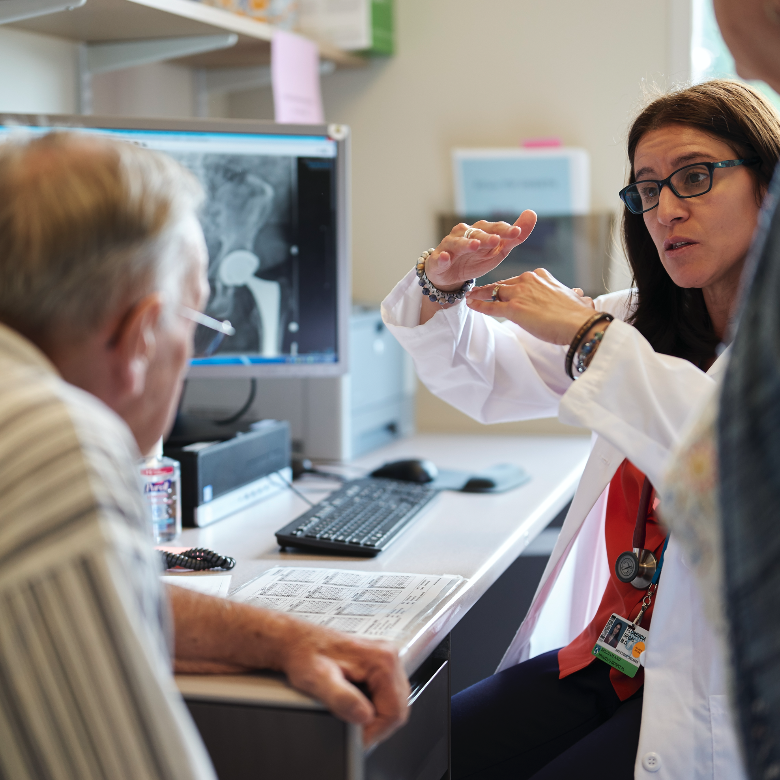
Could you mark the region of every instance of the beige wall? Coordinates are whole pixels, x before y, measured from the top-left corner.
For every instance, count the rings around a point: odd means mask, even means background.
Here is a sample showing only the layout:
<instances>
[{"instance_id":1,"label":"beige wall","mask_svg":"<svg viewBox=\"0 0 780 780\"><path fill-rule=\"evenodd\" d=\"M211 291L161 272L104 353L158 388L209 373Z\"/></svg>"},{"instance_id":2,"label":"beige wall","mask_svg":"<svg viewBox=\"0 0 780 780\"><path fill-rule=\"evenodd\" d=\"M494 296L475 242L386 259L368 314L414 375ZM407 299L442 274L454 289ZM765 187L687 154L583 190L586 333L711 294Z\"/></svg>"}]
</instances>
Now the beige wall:
<instances>
[{"instance_id":1,"label":"beige wall","mask_svg":"<svg viewBox=\"0 0 780 780\"><path fill-rule=\"evenodd\" d=\"M559 135L565 144L589 149L592 160L592 208L616 208L616 193L625 180L623 139L630 118L641 101L643 82L667 83L672 2L636 3L623 0L571 0L552 2L533 0L396 0L398 50L393 58L374 61L366 70L338 72L322 81L327 120L350 124L353 131L353 290L355 299L378 304L424 249L437 243L435 215L453 208L450 149L457 146L513 146L526 137ZM420 389L418 427L429 430L475 429L479 426ZM270 89L234 95L228 103L231 116L250 118L273 118ZM536 422L515 426L493 426L490 431L527 430L560 431L557 424Z\"/></svg>"},{"instance_id":2,"label":"beige wall","mask_svg":"<svg viewBox=\"0 0 780 780\"><path fill-rule=\"evenodd\" d=\"M195 115L194 77L192 69L167 63L156 63L94 76L92 84L93 96L93 114L98 115L140 116L151 117L191 117Z\"/></svg>"}]
</instances>

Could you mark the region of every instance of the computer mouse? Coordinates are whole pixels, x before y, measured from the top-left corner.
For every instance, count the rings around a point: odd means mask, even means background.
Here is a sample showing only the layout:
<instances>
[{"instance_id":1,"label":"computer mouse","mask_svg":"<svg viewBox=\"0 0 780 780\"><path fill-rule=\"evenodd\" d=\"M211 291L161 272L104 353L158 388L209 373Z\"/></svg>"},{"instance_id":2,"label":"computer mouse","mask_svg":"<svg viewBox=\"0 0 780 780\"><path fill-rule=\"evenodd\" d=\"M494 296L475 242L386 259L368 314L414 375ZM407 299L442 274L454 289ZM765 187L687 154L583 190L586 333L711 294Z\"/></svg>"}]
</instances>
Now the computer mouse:
<instances>
[{"instance_id":1,"label":"computer mouse","mask_svg":"<svg viewBox=\"0 0 780 780\"><path fill-rule=\"evenodd\" d=\"M493 479L477 476L475 476L468 479L468 480L461 489L462 492L473 492L477 493L484 492L490 492L496 489L496 483Z\"/></svg>"},{"instance_id":2,"label":"computer mouse","mask_svg":"<svg viewBox=\"0 0 780 780\"><path fill-rule=\"evenodd\" d=\"M432 481L438 476L438 470L434 463L425 459L407 459L387 463L372 472L370 476L420 483L427 483Z\"/></svg>"}]
</instances>

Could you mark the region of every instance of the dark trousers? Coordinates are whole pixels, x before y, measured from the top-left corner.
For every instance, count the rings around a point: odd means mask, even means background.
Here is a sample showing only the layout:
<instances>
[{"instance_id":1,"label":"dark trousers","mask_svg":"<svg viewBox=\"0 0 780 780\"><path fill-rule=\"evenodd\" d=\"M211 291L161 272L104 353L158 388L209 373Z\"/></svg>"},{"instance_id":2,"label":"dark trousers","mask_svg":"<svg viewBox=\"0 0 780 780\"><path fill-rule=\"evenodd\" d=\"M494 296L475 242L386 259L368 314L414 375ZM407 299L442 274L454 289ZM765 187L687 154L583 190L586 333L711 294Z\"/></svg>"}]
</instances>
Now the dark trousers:
<instances>
[{"instance_id":1,"label":"dark trousers","mask_svg":"<svg viewBox=\"0 0 780 780\"><path fill-rule=\"evenodd\" d=\"M556 650L552 651L496 674L452 697L452 780L559 780L575 777L579 780L633 780L641 719L642 689L622 704L609 681L609 665L595 659L588 667L560 680Z\"/></svg>"}]
</instances>

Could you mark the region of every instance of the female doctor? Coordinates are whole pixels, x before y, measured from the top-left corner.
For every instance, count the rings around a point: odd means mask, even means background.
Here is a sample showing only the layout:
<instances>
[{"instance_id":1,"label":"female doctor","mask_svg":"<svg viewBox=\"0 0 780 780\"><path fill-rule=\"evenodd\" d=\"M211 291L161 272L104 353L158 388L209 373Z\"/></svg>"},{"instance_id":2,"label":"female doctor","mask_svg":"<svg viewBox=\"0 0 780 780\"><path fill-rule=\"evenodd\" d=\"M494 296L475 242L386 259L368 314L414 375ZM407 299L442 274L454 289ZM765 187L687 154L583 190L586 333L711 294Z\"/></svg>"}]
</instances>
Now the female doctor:
<instances>
[{"instance_id":1,"label":"female doctor","mask_svg":"<svg viewBox=\"0 0 780 780\"><path fill-rule=\"evenodd\" d=\"M716 352L734 309L739 280L764 193L780 153L780 122L759 94L737 82L713 81L656 99L639 115L628 134L629 186L620 192L625 205L622 233L636 288L591 300L567 288L541 269L487 288L469 289L470 281L497 266L534 228L535 214L525 211L514 225L484 222L457 226L435 250L426 253L383 303L384 321L414 359L419 376L434 393L484 423L552 416L595 431L595 442L572 505L529 612L495 675L452 698L453 776L458 779L600 777L607 756L614 778L735 779L744 776L725 702L723 667L690 573L676 544L656 521L653 484L659 484L667 456L685 422L724 367ZM643 609L641 628L649 632L642 667L631 677L595 658L593 648L612 615L634 623ZM567 643L561 649L530 658L534 632L564 566L575 572L569 599L577 613L563 627ZM615 570L618 556L635 548L639 530L644 539L637 547L653 557L660 579L642 576L622 581Z\"/></svg>"}]
</instances>

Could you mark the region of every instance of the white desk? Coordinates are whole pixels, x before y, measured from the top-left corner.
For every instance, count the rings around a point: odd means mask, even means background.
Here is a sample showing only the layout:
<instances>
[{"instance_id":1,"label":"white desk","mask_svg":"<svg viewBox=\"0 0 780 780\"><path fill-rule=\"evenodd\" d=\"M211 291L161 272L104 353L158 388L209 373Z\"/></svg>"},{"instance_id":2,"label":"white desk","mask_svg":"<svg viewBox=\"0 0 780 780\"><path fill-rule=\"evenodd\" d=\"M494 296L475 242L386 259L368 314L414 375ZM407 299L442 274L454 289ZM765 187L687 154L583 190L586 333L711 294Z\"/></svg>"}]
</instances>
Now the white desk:
<instances>
[{"instance_id":1,"label":"white desk","mask_svg":"<svg viewBox=\"0 0 780 780\"><path fill-rule=\"evenodd\" d=\"M204 529L187 529L182 536L181 545L207 547L237 559L231 590L273 566L328 566L376 571L459 574L469 581L439 606L416 636L401 649L405 669L410 675L418 670L458 622L548 523L563 509L573 496L591 446L588 437L533 437L417 435L355 460L353 477L390 460L414 457L429 458L440 467L475 472L499 463L516 463L531 473L531 481L504 494L465 494L446 491L437 497L397 542L374 559L280 551L273 533L308 508L291 490L283 490L259 504ZM288 688L284 682L260 676L177 677L178 686L189 700L247 703L264 701L273 706L322 710L319 704ZM295 484L313 501L320 500L333 485L307 477ZM361 777L358 737L347 729L349 777Z\"/></svg>"}]
</instances>

